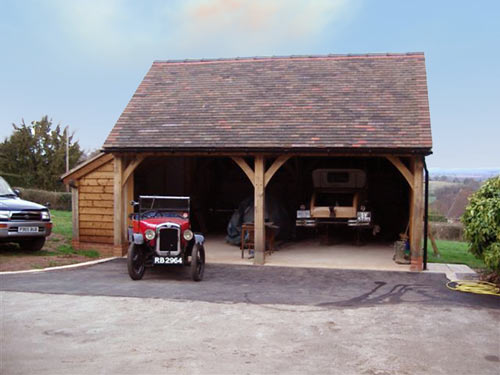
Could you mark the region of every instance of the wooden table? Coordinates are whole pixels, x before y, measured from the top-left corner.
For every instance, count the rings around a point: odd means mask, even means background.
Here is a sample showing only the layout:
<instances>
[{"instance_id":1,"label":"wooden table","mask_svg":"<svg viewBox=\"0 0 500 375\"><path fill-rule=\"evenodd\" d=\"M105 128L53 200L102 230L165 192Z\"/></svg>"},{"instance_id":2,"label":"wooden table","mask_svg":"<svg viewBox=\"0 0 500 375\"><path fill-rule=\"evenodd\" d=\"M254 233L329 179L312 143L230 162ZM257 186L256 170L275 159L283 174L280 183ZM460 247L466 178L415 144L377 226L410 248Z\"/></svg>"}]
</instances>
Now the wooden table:
<instances>
[{"instance_id":1,"label":"wooden table","mask_svg":"<svg viewBox=\"0 0 500 375\"><path fill-rule=\"evenodd\" d=\"M244 253L245 249L254 249L254 234L255 232L254 227L254 223L245 223L242 225L241 238L241 243L240 247L241 251L241 258L244 258ZM276 232L279 227L275 225L271 222L266 222L265 225L266 253L267 251L270 255L275 249L275 236Z\"/></svg>"}]
</instances>

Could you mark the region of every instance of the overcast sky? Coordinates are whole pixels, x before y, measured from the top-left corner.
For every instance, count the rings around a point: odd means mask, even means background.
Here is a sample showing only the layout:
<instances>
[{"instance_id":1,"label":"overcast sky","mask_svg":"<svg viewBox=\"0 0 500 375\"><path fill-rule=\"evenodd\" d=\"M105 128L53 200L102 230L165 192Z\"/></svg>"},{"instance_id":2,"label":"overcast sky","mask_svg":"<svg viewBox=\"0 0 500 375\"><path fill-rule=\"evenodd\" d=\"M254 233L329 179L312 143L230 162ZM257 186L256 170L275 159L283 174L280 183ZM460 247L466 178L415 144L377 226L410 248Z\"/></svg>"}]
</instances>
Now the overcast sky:
<instances>
[{"instance_id":1,"label":"overcast sky","mask_svg":"<svg viewBox=\"0 0 500 375\"><path fill-rule=\"evenodd\" d=\"M182 1L66 0L25 1L21 0L0 0L0 141L11 133L11 124L39 119L46 114L55 122L70 126L85 149L95 149L100 147L153 61L159 59L169 59L308 54L424 51L426 56L434 154L427 159L430 167L457 168L500 167L500 1L471 1L297 0L187 0Z\"/></svg>"}]
</instances>

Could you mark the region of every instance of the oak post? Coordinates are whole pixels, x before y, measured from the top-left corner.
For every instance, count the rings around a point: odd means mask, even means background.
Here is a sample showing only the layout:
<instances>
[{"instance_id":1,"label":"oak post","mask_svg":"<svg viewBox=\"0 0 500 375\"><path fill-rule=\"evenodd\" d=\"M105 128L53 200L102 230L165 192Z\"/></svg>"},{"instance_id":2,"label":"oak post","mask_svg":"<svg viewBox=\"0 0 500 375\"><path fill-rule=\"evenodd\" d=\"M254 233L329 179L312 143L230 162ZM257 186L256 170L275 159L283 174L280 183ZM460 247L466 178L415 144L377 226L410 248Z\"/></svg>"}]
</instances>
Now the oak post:
<instances>
[{"instance_id":1,"label":"oak post","mask_svg":"<svg viewBox=\"0 0 500 375\"><path fill-rule=\"evenodd\" d=\"M72 228L73 236L73 238L72 236L74 242L79 242L79 205L78 188L76 187L71 187L72 199L72 222L73 230Z\"/></svg>"},{"instance_id":2,"label":"oak post","mask_svg":"<svg viewBox=\"0 0 500 375\"><path fill-rule=\"evenodd\" d=\"M254 264L261 265L265 263L265 187L265 172L264 157L260 155L255 156L254 177L255 175L254 184L254 234L255 236L254 241L255 253Z\"/></svg>"},{"instance_id":3,"label":"oak post","mask_svg":"<svg viewBox=\"0 0 500 375\"><path fill-rule=\"evenodd\" d=\"M124 213L124 223L125 223L127 227L131 225L131 220L129 219L129 215L134 212L133 211L133 207L130 203L134 198L134 174L132 173L128 178L124 186L124 208L125 206Z\"/></svg>"},{"instance_id":4,"label":"oak post","mask_svg":"<svg viewBox=\"0 0 500 375\"><path fill-rule=\"evenodd\" d=\"M423 216L424 212L423 201L423 158L419 156L412 158L412 167L414 180L413 181L413 189L411 194L410 219L410 238L411 260L411 270L418 271L423 270L423 260L421 244L423 235L423 229L424 223Z\"/></svg>"},{"instance_id":5,"label":"oak post","mask_svg":"<svg viewBox=\"0 0 500 375\"><path fill-rule=\"evenodd\" d=\"M122 182L123 176L123 169L124 162L123 157L114 154L114 228L114 248L113 252L115 256L123 256L124 234L124 202Z\"/></svg>"}]
</instances>

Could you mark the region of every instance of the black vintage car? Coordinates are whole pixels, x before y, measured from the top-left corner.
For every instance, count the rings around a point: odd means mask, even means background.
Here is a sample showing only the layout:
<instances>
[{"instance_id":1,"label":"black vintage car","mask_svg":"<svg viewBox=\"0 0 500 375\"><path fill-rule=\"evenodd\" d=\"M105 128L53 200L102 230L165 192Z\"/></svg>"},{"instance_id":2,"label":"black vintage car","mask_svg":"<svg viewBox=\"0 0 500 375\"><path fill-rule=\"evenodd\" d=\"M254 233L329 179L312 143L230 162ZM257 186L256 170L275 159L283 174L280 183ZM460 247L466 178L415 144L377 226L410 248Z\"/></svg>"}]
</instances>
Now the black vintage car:
<instances>
[{"instance_id":1,"label":"black vintage car","mask_svg":"<svg viewBox=\"0 0 500 375\"><path fill-rule=\"evenodd\" d=\"M38 251L44 246L45 238L50 235L52 228L52 224L48 208L42 205L27 201L19 198L19 192L12 190L8 183L0 176L0 242L13 242L18 243L23 250Z\"/></svg>"}]
</instances>

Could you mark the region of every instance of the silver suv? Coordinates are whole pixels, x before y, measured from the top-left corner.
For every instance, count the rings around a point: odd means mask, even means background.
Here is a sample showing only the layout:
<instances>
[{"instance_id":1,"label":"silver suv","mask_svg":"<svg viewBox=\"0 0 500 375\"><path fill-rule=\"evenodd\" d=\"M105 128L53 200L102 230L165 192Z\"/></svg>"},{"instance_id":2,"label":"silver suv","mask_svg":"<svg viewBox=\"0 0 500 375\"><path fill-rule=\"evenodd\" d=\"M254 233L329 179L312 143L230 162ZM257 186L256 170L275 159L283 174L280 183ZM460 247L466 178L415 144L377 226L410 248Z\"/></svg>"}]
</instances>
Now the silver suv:
<instances>
[{"instance_id":1,"label":"silver suv","mask_svg":"<svg viewBox=\"0 0 500 375\"><path fill-rule=\"evenodd\" d=\"M42 205L27 201L19 198L19 192L12 190L8 183L0 176L0 242L13 242L18 243L23 250L37 251L43 248L45 242L45 238L51 234L52 224L50 214L48 208Z\"/></svg>"}]
</instances>

